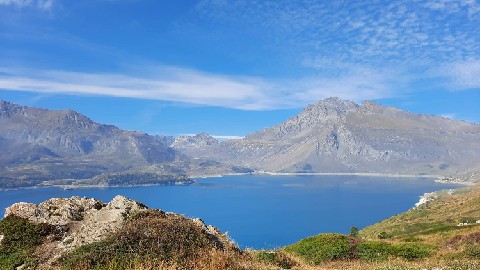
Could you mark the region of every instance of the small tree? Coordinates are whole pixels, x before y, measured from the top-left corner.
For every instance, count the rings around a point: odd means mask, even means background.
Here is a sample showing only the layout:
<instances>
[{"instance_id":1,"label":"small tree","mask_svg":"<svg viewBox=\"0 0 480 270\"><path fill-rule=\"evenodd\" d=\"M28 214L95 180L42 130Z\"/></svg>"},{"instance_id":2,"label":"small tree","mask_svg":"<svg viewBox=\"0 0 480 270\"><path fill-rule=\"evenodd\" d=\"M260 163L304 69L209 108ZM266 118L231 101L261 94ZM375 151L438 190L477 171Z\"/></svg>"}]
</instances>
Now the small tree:
<instances>
[{"instance_id":1,"label":"small tree","mask_svg":"<svg viewBox=\"0 0 480 270\"><path fill-rule=\"evenodd\" d=\"M350 230L350 236L354 237L358 237L359 233L359 231L357 227L353 226L352 226Z\"/></svg>"}]
</instances>

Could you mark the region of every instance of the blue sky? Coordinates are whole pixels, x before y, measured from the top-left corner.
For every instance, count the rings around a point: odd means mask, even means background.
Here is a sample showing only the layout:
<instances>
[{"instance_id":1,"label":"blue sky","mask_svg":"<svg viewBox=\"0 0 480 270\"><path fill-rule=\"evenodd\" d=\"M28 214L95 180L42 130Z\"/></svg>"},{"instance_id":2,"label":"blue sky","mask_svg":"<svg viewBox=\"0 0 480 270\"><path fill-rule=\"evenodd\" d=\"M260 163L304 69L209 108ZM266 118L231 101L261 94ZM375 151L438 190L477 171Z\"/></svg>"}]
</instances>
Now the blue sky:
<instances>
[{"instance_id":1,"label":"blue sky","mask_svg":"<svg viewBox=\"0 0 480 270\"><path fill-rule=\"evenodd\" d=\"M53 109L72 108L99 122L114 124L129 130L142 130L150 133L173 135L206 132L216 135L242 135L280 122L297 113L308 104L333 96L356 101L370 100L418 113L433 114L480 124L480 3L474 0L351 1L217 0L182 1L131 0L63 1L59 0L0 0L0 99L22 104Z\"/></svg>"}]
</instances>

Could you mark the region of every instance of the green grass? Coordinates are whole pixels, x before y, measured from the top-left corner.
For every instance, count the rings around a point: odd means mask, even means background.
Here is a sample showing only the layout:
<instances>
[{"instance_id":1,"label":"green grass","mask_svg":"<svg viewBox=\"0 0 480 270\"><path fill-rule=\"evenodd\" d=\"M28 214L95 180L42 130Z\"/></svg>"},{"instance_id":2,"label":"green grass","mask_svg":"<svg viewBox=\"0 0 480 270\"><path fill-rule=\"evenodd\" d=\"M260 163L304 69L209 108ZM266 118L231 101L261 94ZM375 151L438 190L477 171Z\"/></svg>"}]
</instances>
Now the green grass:
<instances>
[{"instance_id":1,"label":"green grass","mask_svg":"<svg viewBox=\"0 0 480 270\"><path fill-rule=\"evenodd\" d=\"M368 227L360 231L360 236L369 239L375 239L382 231L395 238L399 238L414 237L430 235L440 235L444 233L451 234L459 233L469 230L471 226L479 226L474 223L480 218L480 188L469 188L456 191L451 196L446 192L439 192L439 197L419 207L400 214ZM468 222L473 225L456 227L459 222Z\"/></svg>"},{"instance_id":2,"label":"green grass","mask_svg":"<svg viewBox=\"0 0 480 270\"><path fill-rule=\"evenodd\" d=\"M383 241L363 241L359 239L344 235L336 234L319 234L319 235L305 239L289 246L285 247L285 251L296 255L311 264L318 265L329 261L356 260L367 262L376 262L387 261L394 258L398 258L410 261L421 259L428 257L436 250L436 246L420 243L391 243Z\"/></svg>"}]
</instances>

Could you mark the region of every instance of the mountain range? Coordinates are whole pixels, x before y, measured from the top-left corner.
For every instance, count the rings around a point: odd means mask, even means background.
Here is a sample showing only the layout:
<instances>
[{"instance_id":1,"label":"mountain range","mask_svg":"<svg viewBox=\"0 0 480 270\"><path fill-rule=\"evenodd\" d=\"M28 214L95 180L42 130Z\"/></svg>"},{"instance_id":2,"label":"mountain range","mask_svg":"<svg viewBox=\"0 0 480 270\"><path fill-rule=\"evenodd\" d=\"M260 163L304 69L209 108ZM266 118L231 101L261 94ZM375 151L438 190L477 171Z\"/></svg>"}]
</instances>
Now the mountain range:
<instances>
[{"instance_id":1,"label":"mountain range","mask_svg":"<svg viewBox=\"0 0 480 270\"><path fill-rule=\"evenodd\" d=\"M108 185L113 183L136 184L161 183L154 180L184 180L188 174L205 174L232 173L231 169L209 160L193 159L180 153L168 145L169 138L161 136L151 136L143 132L122 130L114 126L96 123L80 113L70 110L49 110L23 106L0 100L0 150L2 154L0 158L0 188L38 185L47 181L53 181L57 184L70 184L77 180L89 180L83 184L103 184ZM142 179L152 179L147 183L140 181Z\"/></svg>"},{"instance_id":2,"label":"mountain range","mask_svg":"<svg viewBox=\"0 0 480 270\"><path fill-rule=\"evenodd\" d=\"M380 173L446 175L474 174L480 163L480 125L461 121L457 121L437 116L417 114L367 101L360 105L353 102L334 98L329 98L308 106L299 114L278 125L261 130L248 135L243 139L216 143L182 144L174 147L187 155L208 158L254 169L275 172L313 172L336 173Z\"/></svg>"},{"instance_id":3,"label":"mountain range","mask_svg":"<svg viewBox=\"0 0 480 270\"><path fill-rule=\"evenodd\" d=\"M88 184L149 184L135 179L184 179L188 176L211 175L260 171L291 173L297 172L348 173L424 174L473 178L480 170L480 125L436 116L415 114L369 101L360 104L336 98L329 98L308 106L299 114L277 125L249 134L245 138L220 142L204 132L195 136L152 136L143 132L122 130L114 126L96 123L85 116L72 110L49 110L23 106L0 100L0 180L0 187L9 187L38 185L48 180L63 184L82 179Z\"/></svg>"}]
</instances>

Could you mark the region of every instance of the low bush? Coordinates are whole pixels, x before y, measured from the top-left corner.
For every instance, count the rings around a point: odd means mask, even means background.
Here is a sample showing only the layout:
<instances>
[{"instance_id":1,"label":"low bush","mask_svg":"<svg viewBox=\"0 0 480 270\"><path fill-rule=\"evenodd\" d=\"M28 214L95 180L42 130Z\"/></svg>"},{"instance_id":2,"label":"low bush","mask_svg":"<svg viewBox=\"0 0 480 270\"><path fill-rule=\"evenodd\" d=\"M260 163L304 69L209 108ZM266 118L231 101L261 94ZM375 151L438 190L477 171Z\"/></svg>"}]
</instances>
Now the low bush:
<instances>
[{"instance_id":1,"label":"low bush","mask_svg":"<svg viewBox=\"0 0 480 270\"><path fill-rule=\"evenodd\" d=\"M392 237L393 236L385 232L381 232L377 237L379 238L377 239L387 239Z\"/></svg>"},{"instance_id":2,"label":"low bush","mask_svg":"<svg viewBox=\"0 0 480 270\"><path fill-rule=\"evenodd\" d=\"M401 244L394 247L396 256L401 257L408 260L412 260L421 259L427 257L435 250L435 246L431 245L416 243L404 243L406 244Z\"/></svg>"},{"instance_id":3,"label":"low bush","mask_svg":"<svg viewBox=\"0 0 480 270\"><path fill-rule=\"evenodd\" d=\"M23 265L28 266L32 266L36 263L33 254L37 246L43 243L44 236L50 232L50 227L45 224L38 225L31 223L26 219L14 215L10 215L0 221L0 234L5 235L0 246L0 269L14 269L19 266Z\"/></svg>"},{"instance_id":4,"label":"low bush","mask_svg":"<svg viewBox=\"0 0 480 270\"><path fill-rule=\"evenodd\" d=\"M480 245L478 244L474 244L472 245L468 245L464 252L467 257L471 258L476 259L480 258Z\"/></svg>"},{"instance_id":5,"label":"low bush","mask_svg":"<svg viewBox=\"0 0 480 270\"><path fill-rule=\"evenodd\" d=\"M277 266L283 269L289 269L296 265L296 263L291 259L281 252L279 251L262 251L264 250L254 253L255 260L256 259L261 262L264 263L271 265Z\"/></svg>"},{"instance_id":6,"label":"low bush","mask_svg":"<svg viewBox=\"0 0 480 270\"><path fill-rule=\"evenodd\" d=\"M339 234L321 234L316 236L310 237L300 241L292 245L285 247L285 251L299 256L308 262L317 265L324 262L335 260L339 260L350 259L354 257L355 247L358 241L357 239Z\"/></svg>"},{"instance_id":7,"label":"low bush","mask_svg":"<svg viewBox=\"0 0 480 270\"><path fill-rule=\"evenodd\" d=\"M357 246L356 251L358 256L361 260L369 262L382 261L388 260L389 257L395 254L395 247L388 243L382 242L368 241L370 242L362 242Z\"/></svg>"}]
</instances>

